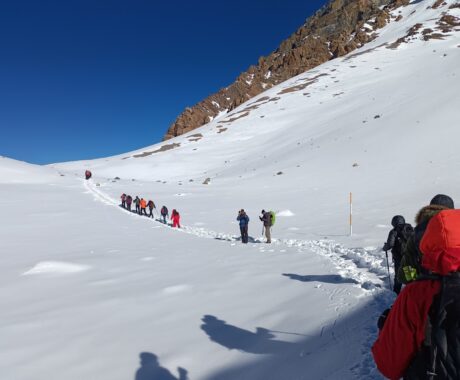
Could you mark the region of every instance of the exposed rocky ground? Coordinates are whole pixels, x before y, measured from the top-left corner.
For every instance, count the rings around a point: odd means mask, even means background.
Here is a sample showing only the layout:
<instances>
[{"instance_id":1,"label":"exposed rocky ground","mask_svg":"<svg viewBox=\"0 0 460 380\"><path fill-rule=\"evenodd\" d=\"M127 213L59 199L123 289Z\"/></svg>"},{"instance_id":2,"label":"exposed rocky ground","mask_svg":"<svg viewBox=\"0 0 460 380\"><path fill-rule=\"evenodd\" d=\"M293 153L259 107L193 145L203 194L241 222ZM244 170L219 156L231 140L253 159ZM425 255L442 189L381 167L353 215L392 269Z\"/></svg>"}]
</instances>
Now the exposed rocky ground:
<instances>
[{"instance_id":1,"label":"exposed rocky ground","mask_svg":"<svg viewBox=\"0 0 460 380\"><path fill-rule=\"evenodd\" d=\"M327 61L344 55L360 47L366 43L376 38L377 30L385 26L390 19L390 10L409 3L409 0L333 0L307 20L291 37L281 43L278 49L266 57L261 57L256 65L251 66L237 78L235 82L195 105L184 110L170 127L165 136L165 140L193 130L211 121L219 115L232 110L243 103L264 91L282 82L317 66Z\"/></svg>"}]
</instances>

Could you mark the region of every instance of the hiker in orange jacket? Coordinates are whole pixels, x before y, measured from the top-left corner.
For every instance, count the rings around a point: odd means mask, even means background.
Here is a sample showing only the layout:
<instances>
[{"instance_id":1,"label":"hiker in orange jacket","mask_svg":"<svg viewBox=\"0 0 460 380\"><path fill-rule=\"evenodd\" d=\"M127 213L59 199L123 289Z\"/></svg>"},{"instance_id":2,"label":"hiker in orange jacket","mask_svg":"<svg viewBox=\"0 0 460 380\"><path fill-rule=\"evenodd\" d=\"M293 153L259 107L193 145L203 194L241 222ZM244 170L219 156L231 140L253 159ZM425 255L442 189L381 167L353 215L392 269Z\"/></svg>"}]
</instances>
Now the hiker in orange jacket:
<instances>
[{"instance_id":1,"label":"hiker in orange jacket","mask_svg":"<svg viewBox=\"0 0 460 380\"><path fill-rule=\"evenodd\" d=\"M144 214L146 217L147 215L146 211L147 203L144 198L141 198L140 203L140 215Z\"/></svg>"}]
</instances>

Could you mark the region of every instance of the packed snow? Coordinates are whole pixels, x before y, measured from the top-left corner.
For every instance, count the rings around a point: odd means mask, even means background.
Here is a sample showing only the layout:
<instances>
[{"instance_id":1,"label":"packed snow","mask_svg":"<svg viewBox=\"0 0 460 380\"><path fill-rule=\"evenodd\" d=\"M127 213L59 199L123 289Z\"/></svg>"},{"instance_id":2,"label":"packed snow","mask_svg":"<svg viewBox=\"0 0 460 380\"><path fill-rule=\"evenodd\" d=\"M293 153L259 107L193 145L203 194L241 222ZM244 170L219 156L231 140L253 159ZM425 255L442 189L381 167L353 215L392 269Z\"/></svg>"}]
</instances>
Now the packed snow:
<instances>
[{"instance_id":1,"label":"packed snow","mask_svg":"<svg viewBox=\"0 0 460 380\"><path fill-rule=\"evenodd\" d=\"M136 151L98 160L64 163L41 167L0 158L0 197L2 204L0 239L3 255L0 294L1 317L0 324L0 378L19 380L39 379L58 380L64 375L68 380L251 379L380 379L369 350L376 337L376 318L395 298L388 288L385 255L381 250L392 215L401 214L411 223L415 213L437 193L447 193L460 203L460 181L453 170L460 161L456 125L460 95L460 31L452 30L442 39L424 40L421 33L396 47L390 46L418 22L432 29L445 12L460 17L460 8L448 9L454 0L436 9L427 7L434 2L424 0L396 10L392 23L380 31L377 39L345 57L328 62L275 87L189 134ZM154 220L119 207L122 192L154 200L156 207ZM262 209L276 211L272 244L266 244L258 217ZM174 229L160 222L158 212L163 204L180 212L182 229ZM241 244L236 216L241 207L249 214L249 245ZM349 193L353 193L353 236L349 235ZM94 177L86 182L82 175L89 168Z\"/></svg>"}]
</instances>

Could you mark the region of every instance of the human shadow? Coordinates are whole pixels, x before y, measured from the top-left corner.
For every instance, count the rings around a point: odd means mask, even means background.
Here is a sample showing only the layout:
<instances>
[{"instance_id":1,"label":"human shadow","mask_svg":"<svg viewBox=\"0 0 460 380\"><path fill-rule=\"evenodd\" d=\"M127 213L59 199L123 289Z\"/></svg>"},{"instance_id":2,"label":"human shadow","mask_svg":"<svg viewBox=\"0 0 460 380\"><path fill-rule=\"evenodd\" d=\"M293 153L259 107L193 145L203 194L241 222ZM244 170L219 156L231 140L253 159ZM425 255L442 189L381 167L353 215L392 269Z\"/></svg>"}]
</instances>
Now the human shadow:
<instances>
[{"instance_id":1,"label":"human shadow","mask_svg":"<svg viewBox=\"0 0 460 380\"><path fill-rule=\"evenodd\" d=\"M140 358L140 363L141 367L137 370L135 376L135 380L188 380L188 375L187 370L180 367L177 368L180 377L176 377L170 373L170 371L165 368L161 367L158 361L158 357L154 354L149 352L143 352L139 354Z\"/></svg>"},{"instance_id":2,"label":"human shadow","mask_svg":"<svg viewBox=\"0 0 460 380\"><path fill-rule=\"evenodd\" d=\"M319 282L335 284L341 284L345 283L358 284L359 282L353 279L349 278L345 278L340 275L300 275L287 273L283 273L282 275L288 277L293 280L304 282Z\"/></svg>"},{"instance_id":3,"label":"human shadow","mask_svg":"<svg viewBox=\"0 0 460 380\"><path fill-rule=\"evenodd\" d=\"M230 366L218 369L204 378L204 380L252 380L256 379L273 380L322 379L361 379L374 380L381 379L373 361L370 348L377 335L376 321L381 312L389 305L388 292L378 294L374 299L370 297L360 304L349 313L337 315L319 325L317 330L304 337L300 336L292 342L280 342L270 337L265 338L249 331L243 330L225 323L212 316L204 317L205 323L202 328L209 336L211 340L226 347L238 349L242 351L262 353L274 350L252 349L251 342L262 343L269 346L274 342L282 343L285 351L274 349L275 355L266 355L248 356ZM305 313L305 326L314 321ZM238 337L247 338L243 343L237 341ZM276 332L270 329L268 334Z\"/></svg>"},{"instance_id":4,"label":"human shadow","mask_svg":"<svg viewBox=\"0 0 460 380\"><path fill-rule=\"evenodd\" d=\"M262 241L258 239L251 236L248 236L248 240L247 244L258 244L262 243ZM216 237L216 240L220 240L233 241L232 239L224 238L222 238ZM238 236L233 239L240 242L242 241L242 237L240 236Z\"/></svg>"},{"instance_id":5,"label":"human shadow","mask_svg":"<svg viewBox=\"0 0 460 380\"><path fill-rule=\"evenodd\" d=\"M293 349L295 345L291 343L275 340L275 336L267 329L259 327L256 328L256 332L252 332L226 323L225 321L211 315L205 315L202 319L203 323L200 328L209 336L210 340L227 348L255 354L279 354Z\"/></svg>"}]
</instances>

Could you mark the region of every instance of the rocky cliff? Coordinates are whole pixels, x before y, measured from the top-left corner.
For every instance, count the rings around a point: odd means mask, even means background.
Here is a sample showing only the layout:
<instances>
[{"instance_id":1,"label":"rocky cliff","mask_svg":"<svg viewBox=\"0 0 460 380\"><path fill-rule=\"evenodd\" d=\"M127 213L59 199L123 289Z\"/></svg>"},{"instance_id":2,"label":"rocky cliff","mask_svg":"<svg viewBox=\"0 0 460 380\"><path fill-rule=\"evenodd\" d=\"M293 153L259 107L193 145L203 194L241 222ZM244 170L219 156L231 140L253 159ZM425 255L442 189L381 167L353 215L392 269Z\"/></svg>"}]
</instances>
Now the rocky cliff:
<instances>
[{"instance_id":1,"label":"rocky cliff","mask_svg":"<svg viewBox=\"0 0 460 380\"><path fill-rule=\"evenodd\" d=\"M344 55L360 47L376 37L376 30L386 25L390 18L389 10L399 6L408 4L409 0L333 0L308 19L292 36L283 41L277 50L265 57L261 57L256 65L250 66L248 70L239 75L235 82L192 107L186 108L170 127L165 136L165 140L193 130L209 122L222 112L228 112L251 98L272 87L290 78L315 67L327 61Z\"/></svg>"}]
</instances>

